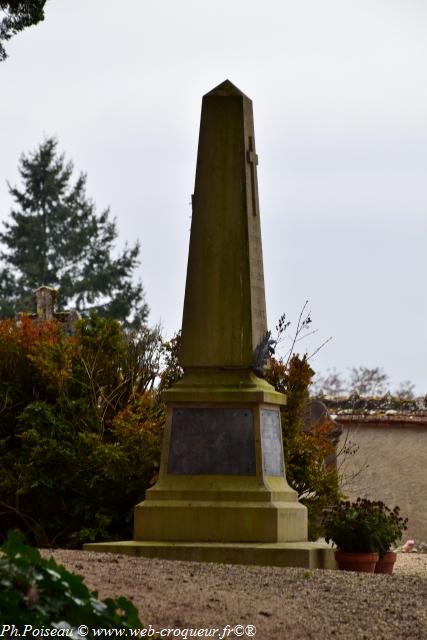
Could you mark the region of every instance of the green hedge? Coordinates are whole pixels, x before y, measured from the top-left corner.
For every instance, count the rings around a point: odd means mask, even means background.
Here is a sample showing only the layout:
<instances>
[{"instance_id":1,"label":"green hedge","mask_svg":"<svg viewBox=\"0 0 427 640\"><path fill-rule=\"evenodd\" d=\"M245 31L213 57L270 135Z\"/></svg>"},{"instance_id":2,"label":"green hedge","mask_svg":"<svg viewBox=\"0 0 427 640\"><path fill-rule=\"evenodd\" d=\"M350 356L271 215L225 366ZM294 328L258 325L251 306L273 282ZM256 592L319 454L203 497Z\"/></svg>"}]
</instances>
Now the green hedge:
<instances>
[{"instance_id":1,"label":"green hedge","mask_svg":"<svg viewBox=\"0 0 427 640\"><path fill-rule=\"evenodd\" d=\"M33 324L26 318L18 325L9 321L0 322L0 534L4 540L8 528L20 529L33 545L73 547L92 540L128 538L131 530L132 509L155 479L159 463L164 410L156 383L164 348L158 332L144 329L133 333L124 333L117 322L93 316L81 322L75 336L65 336L56 323Z\"/></svg>"}]
</instances>

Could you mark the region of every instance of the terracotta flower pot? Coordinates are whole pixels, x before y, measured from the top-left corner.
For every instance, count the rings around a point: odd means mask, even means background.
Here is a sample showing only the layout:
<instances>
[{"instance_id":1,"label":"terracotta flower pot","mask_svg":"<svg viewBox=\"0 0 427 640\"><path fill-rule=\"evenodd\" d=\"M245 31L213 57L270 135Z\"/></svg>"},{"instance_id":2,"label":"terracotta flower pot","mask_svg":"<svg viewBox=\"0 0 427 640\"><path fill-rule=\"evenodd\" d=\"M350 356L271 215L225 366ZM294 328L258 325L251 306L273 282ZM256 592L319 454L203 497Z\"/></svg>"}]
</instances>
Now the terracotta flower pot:
<instances>
[{"instance_id":1,"label":"terracotta flower pot","mask_svg":"<svg viewBox=\"0 0 427 640\"><path fill-rule=\"evenodd\" d=\"M379 553L365 553L363 552L353 553L337 550L334 554L340 570L364 572L374 573L377 562L379 558Z\"/></svg>"},{"instance_id":2,"label":"terracotta flower pot","mask_svg":"<svg viewBox=\"0 0 427 640\"><path fill-rule=\"evenodd\" d=\"M393 572L393 568L397 557L397 553L389 551L384 554L383 558L378 560L375 567L375 573L379 573L391 575Z\"/></svg>"}]
</instances>

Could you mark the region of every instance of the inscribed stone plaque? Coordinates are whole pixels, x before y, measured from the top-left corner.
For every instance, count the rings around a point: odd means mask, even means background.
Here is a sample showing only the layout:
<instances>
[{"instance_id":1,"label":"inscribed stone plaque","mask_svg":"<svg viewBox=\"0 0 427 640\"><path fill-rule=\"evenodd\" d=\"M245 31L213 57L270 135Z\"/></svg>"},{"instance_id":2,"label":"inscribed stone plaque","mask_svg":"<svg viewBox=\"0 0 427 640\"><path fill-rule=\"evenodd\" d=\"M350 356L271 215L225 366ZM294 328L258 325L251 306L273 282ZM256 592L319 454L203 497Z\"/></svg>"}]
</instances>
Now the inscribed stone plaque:
<instances>
[{"instance_id":1,"label":"inscribed stone plaque","mask_svg":"<svg viewBox=\"0 0 427 640\"><path fill-rule=\"evenodd\" d=\"M277 410L261 410L261 433L264 471L265 475L282 476L284 472L283 451L280 420L280 412Z\"/></svg>"},{"instance_id":2,"label":"inscribed stone plaque","mask_svg":"<svg viewBox=\"0 0 427 640\"><path fill-rule=\"evenodd\" d=\"M173 409L168 466L168 474L209 475L256 475L256 470L253 413L248 409L195 408Z\"/></svg>"}]
</instances>

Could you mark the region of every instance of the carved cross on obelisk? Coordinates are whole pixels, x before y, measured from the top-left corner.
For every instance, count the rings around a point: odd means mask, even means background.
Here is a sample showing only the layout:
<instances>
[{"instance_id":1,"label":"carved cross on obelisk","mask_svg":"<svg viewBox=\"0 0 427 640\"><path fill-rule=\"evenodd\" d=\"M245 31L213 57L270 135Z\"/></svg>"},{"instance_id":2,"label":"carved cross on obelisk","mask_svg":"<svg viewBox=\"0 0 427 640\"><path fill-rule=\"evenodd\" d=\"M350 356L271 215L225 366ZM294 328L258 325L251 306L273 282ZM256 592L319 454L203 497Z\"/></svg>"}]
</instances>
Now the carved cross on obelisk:
<instances>
[{"instance_id":1,"label":"carved cross on obelisk","mask_svg":"<svg viewBox=\"0 0 427 640\"><path fill-rule=\"evenodd\" d=\"M251 168L251 175L252 197L252 214L255 216L259 214L259 210L258 187L257 182L256 167L258 164L258 156L255 151L254 146L254 140L252 136L249 136L249 148L247 152L247 160L250 164Z\"/></svg>"}]
</instances>

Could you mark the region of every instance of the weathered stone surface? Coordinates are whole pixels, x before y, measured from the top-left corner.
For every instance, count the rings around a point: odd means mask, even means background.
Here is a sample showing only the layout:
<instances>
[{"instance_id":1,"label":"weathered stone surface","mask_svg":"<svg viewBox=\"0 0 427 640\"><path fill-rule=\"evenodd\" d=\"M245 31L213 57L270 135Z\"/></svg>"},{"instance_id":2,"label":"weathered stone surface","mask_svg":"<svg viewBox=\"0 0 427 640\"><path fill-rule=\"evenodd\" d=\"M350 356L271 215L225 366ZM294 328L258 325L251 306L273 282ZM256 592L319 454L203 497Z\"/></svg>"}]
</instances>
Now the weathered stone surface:
<instances>
[{"instance_id":1,"label":"weathered stone surface","mask_svg":"<svg viewBox=\"0 0 427 640\"><path fill-rule=\"evenodd\" d=\"M131 541L100 543L88 543L84 545L84 550L91 551L108 552L140 557L187 561L250 565L289 567L303 567L309 569L325 569L332 570L337 568L333 549L323 544L312 542L262 543L247 543L159 542L135 540Z\"/></svg>"},{"instance_id":2,"label":"weathered stone surface","mask_svg":"<svg viewBox=\"0 0 427 640\"><path fill-rule=\"evenodd\" d=\"M284 471L283 449L282 440L280 414L279 409L261 409L261 435L264 473L269 476L284 476Z\"/></svg>"},{"instance_id":3,"label":"weathered stone surface","mask_svg":"<svg viewBox=\"0 0 427 640\"><path fill-rule=\"evenodd\" d=\"M203 99L194 195L192 199L193 211L183 318L180 360L184 368L199 367L250 367L254 350L263 337L267 329L261 237L259 213L254 126L251 100L230 82L226 81L205 95Z\"/></svg>"}]
</instances>

